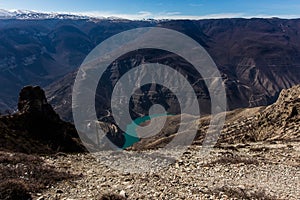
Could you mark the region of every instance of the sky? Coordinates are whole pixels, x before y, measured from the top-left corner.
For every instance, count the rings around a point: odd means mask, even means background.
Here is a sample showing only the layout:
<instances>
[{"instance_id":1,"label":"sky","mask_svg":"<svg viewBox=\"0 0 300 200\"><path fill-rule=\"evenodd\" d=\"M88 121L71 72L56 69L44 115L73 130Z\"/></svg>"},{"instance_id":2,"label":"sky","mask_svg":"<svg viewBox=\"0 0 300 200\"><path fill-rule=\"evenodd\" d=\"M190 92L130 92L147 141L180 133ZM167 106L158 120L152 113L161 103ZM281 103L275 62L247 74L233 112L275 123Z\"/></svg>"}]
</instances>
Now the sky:
<instances>
[{"instance_id":1,"label":"sky","mask_svg":"<svg viewBox=\"0 0 300 200\"><path fill-rule=\"evenodd\" d=\"M98 17L112 17L110 16L132 19L146 19L150 18L159 19L192 19L215 18L224 18L243 17L247 18L256 17L263 17L267 18L271 17L290 18L300 18L300 0L147 0L110 0L106 1L100 0L0 0L0 9L11 10L30 10L42 12L67 13L93 16Z\"/></svg>"}]
</instances>

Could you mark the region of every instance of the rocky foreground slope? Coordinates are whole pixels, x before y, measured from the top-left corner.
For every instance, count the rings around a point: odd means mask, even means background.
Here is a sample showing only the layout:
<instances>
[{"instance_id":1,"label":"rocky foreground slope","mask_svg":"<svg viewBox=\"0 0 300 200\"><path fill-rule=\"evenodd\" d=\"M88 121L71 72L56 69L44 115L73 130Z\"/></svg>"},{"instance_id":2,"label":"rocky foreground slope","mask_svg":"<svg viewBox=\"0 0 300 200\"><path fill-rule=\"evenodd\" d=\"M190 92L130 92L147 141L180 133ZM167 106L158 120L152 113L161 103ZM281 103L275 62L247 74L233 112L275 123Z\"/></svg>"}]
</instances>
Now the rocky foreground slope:
<instances>
[{"instance_id":1,"label":"rocky foreground slope","mask_svg":"<svg viewBox=\"0 0 300 200\"><path fill-rule=\"evenodd\" d=\"M299 142L295 143L291 142L285 143L277 142L273 144L267 143L249 143L247 146L243 145L225 145L220 148L216 148L212 150L208 157L204 158L201 154L201 148L193 145L182 157L173 164L165 167L162 171L138 173L130 173L116 170L98 161L93 156L84 154L76 155L69 155L54 157L43 157L46 163L60 169L67 170L75 174L84 176L80 179L74 180L66 180L38 194L34 194L36 199L74 199L78 200L89 199L98 200L102 195L109 196L116 194L122 197L116 199L175 199L190 199L194 200L201 199L264 199L268 200L281 199L289 199L294 200L299 199L300 187L300 149ZM128 167L136 168L135 157L130 159L124 158L120 161L128 163ZM145 157L144 166L146 167L148 163Z\"/></svg>"}]
</instances>

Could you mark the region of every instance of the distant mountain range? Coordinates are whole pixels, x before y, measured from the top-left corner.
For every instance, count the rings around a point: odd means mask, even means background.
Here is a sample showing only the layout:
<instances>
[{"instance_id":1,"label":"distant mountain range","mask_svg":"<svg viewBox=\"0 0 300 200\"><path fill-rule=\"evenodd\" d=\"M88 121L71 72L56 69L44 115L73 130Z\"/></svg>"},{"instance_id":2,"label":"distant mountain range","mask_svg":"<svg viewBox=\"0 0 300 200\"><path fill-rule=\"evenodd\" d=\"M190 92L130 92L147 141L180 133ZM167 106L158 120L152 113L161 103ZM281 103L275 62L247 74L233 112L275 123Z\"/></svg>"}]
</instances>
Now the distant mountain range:
<instances>
[{"instance_id":1,"label":"distant mountain range","mask_svg":"<svg viewBox=\"0 0 300 200\"><path fill-rule=\"evenodd\" d=\"M8 10L0 9L0 19L18 19L25 20L40 19L38 20L45 19L68 19L77 20L81 19L96 20L104 20L102 19L109 20L128 20L128 19L112 16L107 17L95 15L97 16L95 16L91 13L92 14L82 14L78 13L74 14L70 13L50 12L39 12L28 10ZM143 21L166 21L166 19L157 20L151 19L143 19Z\"/></svg>"},{"instance_id":2,"label":"distant mountain range","mask_svg":"<svg viewBox=\"0 0 300 200\"><path fill-rule=\"evenodd\" d=\"M56 110L64 119L71 120L71 89L77 69L87 54L98 44L114 34L134 28L155 26L168 28L179 31L191 37L203 46L215 61L220 71L226 86L229 109L244 107L252 107L271 104L276 100L281 90L300 83L300 19L233 19L199 20L134 21L121 19L93 19L89 17L53 14L43 14L31 12L7 12L0 10L0 84L5 87L0 88L0 110L15 109L18 91L25 85L40 85L47 88L47 97ZM108 70L103 80L110 88L123 72L124 68L129 69L137 65L143 61L152 62L169 63L177 69L182 69L183 73L192 76L190 82L195 83L202 77L193 77L193 72L188 64L179 59L176 55L171 55L165 52L154 52L151 56L147 56L148 51L131 53L117 61L113 72ZM204 84L200 82L196 87L198 97L204 108L209 97ZM101 93L106 95L101 98L99 112L103 112L108 108L109 92ZM145 97L152 103L162 98ZM135 109L140 115L144 107ZM167 105L172 101L166 100Z\"/></svg>"}]
</instances>

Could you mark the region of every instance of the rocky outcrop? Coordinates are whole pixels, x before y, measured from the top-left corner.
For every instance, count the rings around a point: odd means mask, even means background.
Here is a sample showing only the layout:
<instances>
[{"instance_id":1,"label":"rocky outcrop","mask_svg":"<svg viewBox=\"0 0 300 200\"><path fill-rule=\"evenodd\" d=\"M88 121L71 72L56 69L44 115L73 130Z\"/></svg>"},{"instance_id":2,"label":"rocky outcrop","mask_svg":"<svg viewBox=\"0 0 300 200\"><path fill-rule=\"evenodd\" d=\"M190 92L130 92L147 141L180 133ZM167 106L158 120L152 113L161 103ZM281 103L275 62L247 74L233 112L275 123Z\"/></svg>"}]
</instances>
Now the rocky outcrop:
<instances>
[{"instance_id":1,"label":"rocky outcrop","mask_svg":"<svg viewBox=\"0 0 300 200\"><path fill-rule=\"evenodd\" d=\"M280 95L277 101L273 104L267 107L262 113L258 115L252 123L256 129L256 133L254 133L256 140L271 140L280 139L289 140L300 139L300 84L289 89L283 90Z\"/></svg>"},{"instance_id":2,"label":"rocky outcrop","mask_svg":"<svg viewBox=\"0 0 300 200\"><path fill-rule=\"evenodd\" d=\"M29 153L52 153L61 151L64 152L84 152L85 149L81 142L74 126L67 122L62 121L59 116L55 112L50 104L48 104L44 91L38 86L26 86L21 91L19 96L18 111L14 115L0 116L0 150L5 150Z\"/></svg>"},{"instance_id":3,"label":"rocky outcrop","mask_svg":"<svg viewBox=\"0 0 300 200\"><path fill-rule=\"evenodd\" d=\"M38 86L34 87L30 86L25 86L21 91L19 95L18 105L18 109L19 113L30 113L38 115L41 115L48 118L52 120L59 120L59 115L55 112L50 104L48 104L45 94L45 92Z\"/></svg>"},{"instance_id":4,"label":"rocky outcrop","mask_svg":"<svg viewBox=\"0 0 300 200\"><path fill-rule=\"evenodd\" d=\"M300 91L300 85L297 85L289 89L282 90L276 102L268 107L261 107L243 110L243 109L236 110L228 113L228 118L219 139L219 143L228 143L268 141L274 141L278 140L287 141L299 141L300 139Z\"/></svg>"}]
</instances>

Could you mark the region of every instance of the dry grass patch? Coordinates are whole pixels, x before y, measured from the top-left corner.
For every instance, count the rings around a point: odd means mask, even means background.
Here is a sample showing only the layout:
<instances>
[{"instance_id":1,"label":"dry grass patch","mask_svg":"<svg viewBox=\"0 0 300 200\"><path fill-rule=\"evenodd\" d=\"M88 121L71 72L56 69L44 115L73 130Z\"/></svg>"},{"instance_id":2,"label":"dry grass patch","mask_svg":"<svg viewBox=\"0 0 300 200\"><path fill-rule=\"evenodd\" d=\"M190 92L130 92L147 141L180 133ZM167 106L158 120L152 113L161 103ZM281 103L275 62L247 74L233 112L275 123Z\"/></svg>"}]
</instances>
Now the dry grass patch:
<instances>
[{"instance_id":1,"label":"dry grass patch","mask_svg":"<svg viewBox=\"0 0 300 200\"><path fill-rule=\"evenodd\" d=\"M247 200L258 199L271 200L275 200L277 199L273 196L269 195L262 189L257 190L243 189L238 187L234 187L224 186L222 187L213 189L210 192L218 196L220 196L223 194L224 194L230 198L243 199Z\"/></svg>"},{"instance_id":2,"label":"dry grass patch","mask_svg":"<svg viewBox=\"0 0 300 200\"><path fill-rule=\"evenodd\" d=\"M59 181L78 178L78 176L68 173L64 171L58 171L52 166L48 165L40 158L36 156L19 153L14 153L0 152L0 178L1 182L0 187L0 199L6 199L4 200L15 199L29 199L28 194L30 198L30 193L35 193L40 191L53 185Z\"/></svg>"},{"instance_id":3,"label":"dry grass patch","mask_svg":"<svg viewBox=\"0 0 300 200\"><path fill-rule=\"evenodd\" d=\"M253 158L249 158L241 157L237 155L233 154L227 154L220 157L215 160L214 160L207 164L207 166L213 166L218 164L222 165L231 164L236 164L255 165L259 165L259 161Z\"/></svg>"},{"instance_id":4,"label":"dry grass patch","mask_svg":"<svg viewBox=\"0 0 300 200\"><path fill-rule=\"evenodd\" d=\"M104 194L98 199L101 200L125 200L128 199L120 195L116 194Z\"/></svg>"}]
</instances>

